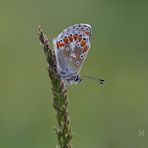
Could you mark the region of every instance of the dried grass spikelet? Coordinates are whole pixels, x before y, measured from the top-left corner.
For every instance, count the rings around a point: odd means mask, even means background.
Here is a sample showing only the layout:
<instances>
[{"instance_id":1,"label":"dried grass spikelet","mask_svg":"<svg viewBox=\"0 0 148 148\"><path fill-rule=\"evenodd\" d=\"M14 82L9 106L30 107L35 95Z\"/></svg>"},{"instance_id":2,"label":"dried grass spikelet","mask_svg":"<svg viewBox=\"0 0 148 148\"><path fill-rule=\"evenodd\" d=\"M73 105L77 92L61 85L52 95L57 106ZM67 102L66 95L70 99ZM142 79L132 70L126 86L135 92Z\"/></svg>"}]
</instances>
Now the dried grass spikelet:
<instances>
[{"instance_id":1,"label":"dried grass spikelet","mask_svg":"<svg viewBox=\"0 0 148 148\"><path fill-rule=\"evenodd\" d=\"M72 137L72 131L70 125L70 119L68 111L68 100L67 89L64 85L64 83L61 79L60 76L57 71L56 59L54 51L49 45L49 44L48 40L46 36L43 32L40 26L38 28L39 39L44 51L48 65L48 73L51 81L53 96L52 103L54 108L56 112L56 117L58 125L58 127L55 127L54 125L55 132L56 132L59 144L57 147L58 148L72 148L71 144L70 144Z\"/></svg>"}]
</instances>

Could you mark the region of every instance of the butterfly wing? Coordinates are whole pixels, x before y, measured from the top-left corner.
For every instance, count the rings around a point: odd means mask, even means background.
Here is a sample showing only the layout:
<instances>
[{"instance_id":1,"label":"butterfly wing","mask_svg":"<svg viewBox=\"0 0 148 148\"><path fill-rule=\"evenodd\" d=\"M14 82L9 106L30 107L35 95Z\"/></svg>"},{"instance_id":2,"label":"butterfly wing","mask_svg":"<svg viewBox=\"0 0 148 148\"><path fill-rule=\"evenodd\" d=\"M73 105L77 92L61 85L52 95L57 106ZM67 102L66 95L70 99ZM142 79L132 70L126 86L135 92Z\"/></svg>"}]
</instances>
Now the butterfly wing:
<instances>
[{"instance_id":1,"label":"butterfly wing","mask_svg":"<svg viewBox=\"0 0 148 148\"><path fill-rule=\"evenodd\" d=\"M85 60L87 55L90 48L90 42L91 30L91 26L87 24L77 24L67 28L61 33L58 36L54 42L55 46L55 50L57 62L57 67L61 77L70 77L79 73Z\"/></svg>"}]
</instances>

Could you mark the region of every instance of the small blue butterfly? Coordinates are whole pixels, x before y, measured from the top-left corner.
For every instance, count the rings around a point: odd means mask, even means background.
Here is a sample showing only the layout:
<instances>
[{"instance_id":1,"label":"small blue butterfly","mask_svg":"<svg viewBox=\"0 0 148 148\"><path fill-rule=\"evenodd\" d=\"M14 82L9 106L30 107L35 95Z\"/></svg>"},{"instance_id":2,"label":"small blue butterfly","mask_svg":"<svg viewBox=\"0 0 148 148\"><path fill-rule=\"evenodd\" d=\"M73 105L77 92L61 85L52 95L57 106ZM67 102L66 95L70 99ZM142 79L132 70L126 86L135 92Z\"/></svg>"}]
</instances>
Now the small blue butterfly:
<instances>
[{"instance_id":1,"label":"small blue butterfly","mask_svg":"<svg viewBox=\"0 0 148 148\"><path fill-rule=\"evenodd\" d=\"M80 71L86 58L91 45L90 44L90 39L92 31L91 26L88 24L76 24L67 28L62 32L60 33L56 39L54 39L54 46L55 54L57 62L57 70L59 74L61 77L61 79L65 81L65 85L70 86L68 85L77 84L82 80L79 74ZM82 76L89 79L94 80L102 84L103 84L104 80L89 76Z\"/></svg>"},{"instance_id":2,"label":"small blue butterfly","mask_svg":"<svg viewBox=\"0 0 148 148\"><path fill-rule=\"evenodd\" d=\"M62 32L58 35L58 37L54 40L54 44L55 54L57 62L57 66L58 72L62 79L65 80L66 84L70 85L79 83L81 80L79 73L87 56L88 52L90 48L90 42L91 30L91 26L87 24L76 24L67 28Z\"/></svg>"}]
</instances>

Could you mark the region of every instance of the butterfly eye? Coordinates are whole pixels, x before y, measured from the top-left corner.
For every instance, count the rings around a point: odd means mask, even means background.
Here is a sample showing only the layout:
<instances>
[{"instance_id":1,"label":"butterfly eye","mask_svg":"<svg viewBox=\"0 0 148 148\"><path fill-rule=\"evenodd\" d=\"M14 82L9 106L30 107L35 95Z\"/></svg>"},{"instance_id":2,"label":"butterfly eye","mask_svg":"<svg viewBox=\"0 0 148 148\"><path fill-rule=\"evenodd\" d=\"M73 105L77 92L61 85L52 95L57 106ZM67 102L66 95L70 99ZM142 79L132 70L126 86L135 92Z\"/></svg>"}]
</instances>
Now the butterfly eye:
<instances>
[{"instance_id":1,"label":"butterfly eye","mask_svg":"<svg viewBox=\"0 0 148 148\"><path fill-rule=\"evenodd\" d=\"M75 77L75 81L77 82L78 81L78 77Z\"/></svg>"},{"instance_id":2,"label":"butterfly eye","mask_svg":"<svg viewBox=\"0 0 148 148\"><path fill-rule=\"evenodd\" d=\"M67 37L68 36L63 37L66 39Z\"/></svg>"},{"instance_id":3,"label":"butterfly eye","mask_svg":"<svg viewBox=\"0 0 148 148\"><path fill-rule=\"evenodd\" d=\"M78 61L76 61L76 65L79 65L81 63Z\"/></svg>"},{"instance_id":4,"label":"butterfly eye","mask_svg":"<svg viewBox=\"0 0 148 148\"><path fill-rule=\"evenodd\" d=\"M86 38L83 38L84 41L86 41Z\"/></svg>"},{"instance_id":5,"label":"butterfly eye","mask_svg":"<svg viewBox=\"0 0 148 148\"><path fill-rule=\"evenodd\" d=\"M76 83L76 84L81 82L82 80L79 75L75 75L77 76L73 76L72 78Z\"/></svg>"},{"instance_id":6,"label":"butterfly eye","mask_svg":"<svg viewBox=\"0 0 148 148\"><path fill-rule=\"evenodd\" d=\"M72 37L72 34L69 35Z\"/></svg>"},{"instance_id":7,"label":"butterfly eye","mask_svg":"<svg viewBox=\"0 0 148 148\"><path fill-rule=\"evenodd\" d=\"M79 81L79 76L74 76L74 78L75 82L79 82L80 80Z\"/></svg>"}]
</instances>

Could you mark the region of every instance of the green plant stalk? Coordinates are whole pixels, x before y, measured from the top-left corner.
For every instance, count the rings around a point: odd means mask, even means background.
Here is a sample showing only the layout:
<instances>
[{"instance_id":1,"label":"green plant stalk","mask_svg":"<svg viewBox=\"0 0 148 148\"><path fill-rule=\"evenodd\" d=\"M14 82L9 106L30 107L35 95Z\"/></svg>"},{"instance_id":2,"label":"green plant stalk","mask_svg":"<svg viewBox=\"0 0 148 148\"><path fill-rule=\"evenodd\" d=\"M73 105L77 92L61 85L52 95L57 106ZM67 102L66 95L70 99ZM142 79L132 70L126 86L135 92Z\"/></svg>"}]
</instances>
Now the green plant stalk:
<instances>
[{"instance_id":1,"label":"green plant stalk","mask_svg":"<svg viewBox=\"0 0 148 148\"><path fill-rule=\"evenodd\" d=\"M57 147L58 148L72 148L71 142L72 136L72 132L70 124L70 119L68 111L68 103L67 88L65 88L64 82L61 80L57 70L56 60L54 50L53 50L49 47L49 43L47 38L40 27L38 27L39 35L39 39L42 46L44 50L48 64L48 73L51 80L52 89L53 95L52 103L54 108L56 112L56 117L58 125L58 127L54 127L55 131L56 132L59 144Z\"/></svg>"}]
</instances>

